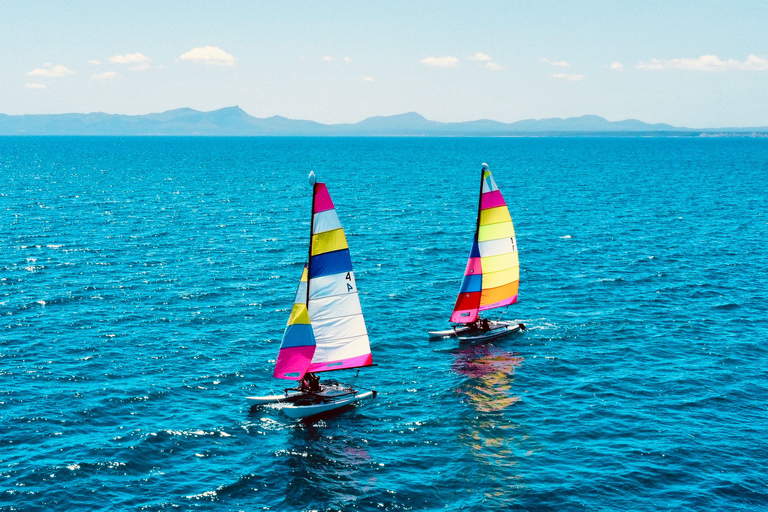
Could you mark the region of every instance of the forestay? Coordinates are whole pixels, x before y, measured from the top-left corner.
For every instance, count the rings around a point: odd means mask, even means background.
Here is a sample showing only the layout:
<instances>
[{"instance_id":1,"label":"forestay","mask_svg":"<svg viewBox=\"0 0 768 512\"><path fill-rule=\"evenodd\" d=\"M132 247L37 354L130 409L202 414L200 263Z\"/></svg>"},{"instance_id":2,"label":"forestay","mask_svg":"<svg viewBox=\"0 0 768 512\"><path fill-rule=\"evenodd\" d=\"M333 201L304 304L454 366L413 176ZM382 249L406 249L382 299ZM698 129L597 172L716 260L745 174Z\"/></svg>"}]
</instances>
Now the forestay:
<instances>
[{"instance_id":1,"label":"forestay","mask_svg":"<svg viewBox=\"0 0 768 512\"><path fill-rule=\"evenodd\" d=\"M472 247L464 277L450 321L456 323L469 323L476 321L479 312L509 305L517 302L519 279L519 261L513 224L506 204L487 166L484 163L481 173L481 186L476 229Z\"/></svg>"}]
</instances>

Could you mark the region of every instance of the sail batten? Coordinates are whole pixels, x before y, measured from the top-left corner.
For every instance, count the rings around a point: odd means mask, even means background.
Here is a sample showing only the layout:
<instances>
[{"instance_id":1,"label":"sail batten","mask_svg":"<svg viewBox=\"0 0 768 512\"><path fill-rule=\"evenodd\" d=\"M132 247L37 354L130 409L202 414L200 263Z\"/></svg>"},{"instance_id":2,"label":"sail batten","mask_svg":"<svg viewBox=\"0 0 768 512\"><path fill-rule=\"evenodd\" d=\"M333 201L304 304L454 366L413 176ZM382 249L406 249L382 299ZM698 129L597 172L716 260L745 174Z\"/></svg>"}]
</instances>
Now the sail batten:
<instances>
[{"instance_id":1,"label":"sail batten","mask_svg":"<svg viewBox=\"0 0 768 512\"><path fill-rule=\"evenodd\" d=\"M478 319L478 312L510 305L517 301L519 282L519 262L513 223L506 203L487 166L483 165L481 172L480 198L478 204L477 225L473 242L464 277L450 321L456 323L471 323Z\"/></svg>"}]
</instances>

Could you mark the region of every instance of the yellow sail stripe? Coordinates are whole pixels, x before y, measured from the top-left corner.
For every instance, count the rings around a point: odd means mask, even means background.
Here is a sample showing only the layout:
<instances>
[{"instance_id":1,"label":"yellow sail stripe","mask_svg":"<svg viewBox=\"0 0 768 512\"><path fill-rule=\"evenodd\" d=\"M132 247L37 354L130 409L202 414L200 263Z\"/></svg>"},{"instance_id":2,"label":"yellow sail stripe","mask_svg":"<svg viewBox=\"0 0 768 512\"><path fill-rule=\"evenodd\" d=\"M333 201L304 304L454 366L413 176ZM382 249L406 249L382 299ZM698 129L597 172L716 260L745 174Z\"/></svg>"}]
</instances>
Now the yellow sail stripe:
<instances>
[{"instance_id":1,"label":"yellow sail stripe","mask_svg":"<svg viewBox=\"0 0 768 512\"><path fill-rule=\"evenodd\" d=\"M310 324L310 320L306 304L298 303L294 303L287 325L302 324Z\"/></svg>"},{"instance_id":2,"label":"yellow sail stripe","mask_svg":"<svg viewBox=\"0 0 768 512\"><path fill-rule=\"evenodd\" d=\"M331 252L349 248L342 228L334 230L320 233L312 236L312 256L329 252Z\"/></svg>"},{"instance_id":3,"label":"yellow sail stripe","mask_svg":"<svg viewBox=\"0 0 768 512\"><path fill-rule=\"evenodd\" d=\"M512 222L509 221L500 223L480 226L478 232L478 242L506 238L510 238L514 236L514 230Z\"/></svg>"},{"instance_id":4,"label":"yellow sail stripe","mask_svg":"<svg viewBox=\"0 0 768 512\"><path fill-rule=\"evenodd\" d=\"M481 226L499 223L508 221L512 222L507 206L500 206L498 207L481 210L480 215L480 224Z\"/></svg>"},{"instance_id":5,"label":"yellow sail stripe","mask_svg":"<svg viewBox=\"0 0 768 512\"><path fill-rule=\"evenodd\" d=\"M496 272L508 269L515 267L519 267L519 259L517 251L494 256L484 257L481 258L481 267L484 274Z\"/></svg>"},{"instance_id":6,"label":"yellow sail stripe","mask_svg":"<svg viewBox=\"0 0 768 512\"><path fill-rule=\"evenodd\" d=\"M307 282L308 280L308 270L306 266L305 266L303 270L302 275L300 281L303 282Z\"/></svg>"},{"instance_id":7,"label":"yellow sail stripe","mask_svg":"<svg viewBox=\"0 0 768 512\"><path fill-rule=\"evenodd\" d=\"M499 287L519 280L519 267L515 267L508 269L491 273L483 273L482 282L482 286L483 290Z\"/></svg>"}]
</instances>

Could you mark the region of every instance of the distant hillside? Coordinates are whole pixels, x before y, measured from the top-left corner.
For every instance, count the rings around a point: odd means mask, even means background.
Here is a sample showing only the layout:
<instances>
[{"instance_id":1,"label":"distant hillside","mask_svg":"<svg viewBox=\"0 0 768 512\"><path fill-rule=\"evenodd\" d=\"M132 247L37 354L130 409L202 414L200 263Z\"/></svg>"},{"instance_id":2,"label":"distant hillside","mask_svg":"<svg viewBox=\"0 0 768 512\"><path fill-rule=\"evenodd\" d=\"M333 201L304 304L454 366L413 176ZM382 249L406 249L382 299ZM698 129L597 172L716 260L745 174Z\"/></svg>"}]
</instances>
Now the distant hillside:
<instances>
[{"instance_id":1,"label":"distant hillside","mask_svg":"<svg viewBox=\"0 0 768 512\"><path fill-rule=\"evenodd\" d=\"M429 120L414 112L390 116L371 117L354 124L326 125L312 121L288 119L280 116L257 119L236 106L207 112L184 108L158 113L136 116L103 113L36 115L0 115L0 135L80 135L125 136L165 135L178 136L524 136L547 135L563 136L596 135L667 135L686 136L709 135L768 134L768 127L752 128L691 129L662 124L650 124L634 119L612 122L598 116L588 115L571 118L532 119L506 123L490 120L446 123Z\"/></svg>"}]
</instances>

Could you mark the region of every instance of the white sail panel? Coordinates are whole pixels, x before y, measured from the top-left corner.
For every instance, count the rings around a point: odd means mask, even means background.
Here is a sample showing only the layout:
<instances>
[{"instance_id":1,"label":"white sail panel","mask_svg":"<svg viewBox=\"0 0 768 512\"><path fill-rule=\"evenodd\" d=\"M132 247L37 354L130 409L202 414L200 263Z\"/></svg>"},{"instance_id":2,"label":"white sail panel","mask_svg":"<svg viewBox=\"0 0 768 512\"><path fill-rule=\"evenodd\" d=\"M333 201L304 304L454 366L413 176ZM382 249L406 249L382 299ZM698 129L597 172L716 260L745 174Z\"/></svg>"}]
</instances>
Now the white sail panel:
<instances>
[{"instance_id":1,"label":"white sail panel","mask_svg":"<svg viewBox=\"0 0 768 512\"><path fill-rule=\"evenodd\" d=\"M310 318L316 342L318 346L325 346L331 344L337 339L350 338L367 334L365 323L361 315L357 315L335 318L316 319L310 311ZM312 362L318 362L314 358Z\"/></svg>"},{"instance_id":2,"label":"white sail panel","mask_svg":"<svg viewBox=\"0 0 768 512\"><path fill-rule=\"evenodd\" d=\"M313 234L316 234L328 231L339 229L342 227L335 209L331 209L314 214L313 223Z\"/></svg>"},{"instance_id":3,"label":"white sail panel","mask_svg":"<svg viewBox=\"0 0 768 512\"><path fill-rule=\"evenodd\" d=\"M515 252L516 248L511 238L502 238L504 239L491 240L483 242L479 242L478 245L480 256L484 258L486 257L493 256Z\"/></svg>"},{"instance_id":4,"label":"white sail panel","mask_svg":"<svg viewBox=\"0 0 768 512\"><path fill-rule=\"evenodd\" d=\"M299 285L295 296L294 303L299 303L306 304L307 294L307 281L301 281Z\"/></svg>"},{"instance_id":5,"label":"white sail panel","mask_svg":"<svg viewBox=\"0 0 768 512\"><path fill-rule=\"evenodd\" d=\"M482 192L483 194L493 192L499 190L490 172L488 172L486 177L485 174L483 178Z\"/></svg>"},{"instance_id":6,"label":"white sail panel","mask_svg":"<svg viewBox=\"0 0 768 512\"><path fill-rule=\"evenodd\" d=\"M311 321L314 323L327 319L346 317L356 315L361 316L361 308L358 296L357 294L347 294L328 297L313 300L314 310Z\"/></svg>"},{"instance_id":7,"label":"white sail panel","mask_svg":"<svg viewBox=\"0 0 768 512\"><path fill-rule=\"evenodd\" d=\"M346 295L352 292L357 293L357 289L353 271L324 276L312 279L310 285L310 299L315 298L327 297L339 295Z\"/></svg>"}]
</instances>

